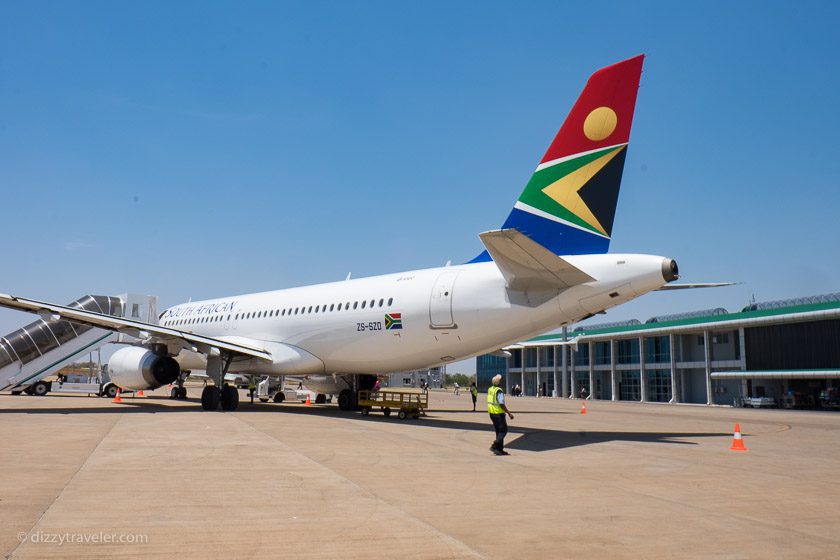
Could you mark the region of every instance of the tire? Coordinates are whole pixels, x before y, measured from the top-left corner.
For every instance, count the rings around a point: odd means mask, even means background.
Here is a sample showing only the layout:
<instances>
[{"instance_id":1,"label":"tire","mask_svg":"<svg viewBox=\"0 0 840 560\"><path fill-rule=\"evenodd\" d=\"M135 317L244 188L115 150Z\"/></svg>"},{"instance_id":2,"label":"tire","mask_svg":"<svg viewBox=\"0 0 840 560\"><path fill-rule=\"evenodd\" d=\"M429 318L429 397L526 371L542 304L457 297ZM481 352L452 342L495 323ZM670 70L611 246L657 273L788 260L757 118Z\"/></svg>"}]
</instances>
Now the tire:
<instances>
[{"instance_id":1,"label":"tire","mask_svg":"<svg viewBox=\"0 0 840 560\"><path fill-rule=\"evenodd\" d=\"M201 400L203 409L210 411L219 409L220 399L220 390L214 386L207 386L203 389Z\"/></svg>"},{"instance_id":2,"label":"tire","mask_svg":"<svg viewBox=\"0 0 840 560\"><path fill-rule=\"evenodd\" d=\"M274 395L273 400L274 402L279 404L284 402L285 398L285 394L282 392L278 392Z\"/></svg>"},{"instance_id":3,"label":"tire","mask_svg":"<svg viewBox=\"0 0 840 560\"><path fill-rule=\"evenodd\" d=\"M325 404L326 402L326 395L324 394L317 394L316 398L315 399L315 404Z\"/></svg>"},{"instance_id":4,"label":"tire","mask_svg":"<svg viewBox=\"0 0 840 560\"><path fill-rule=\"evenodd\" d=\"M346 411L351 409L352 403L352 395L350 389L345 389L340 392L338 399L338 405L340 410Z\"/></svg>"},{"instance_id":5,"label":"tire","mask_svg":"<svg viewBox=\"0 0 840 560\"><path fill-rule=\"evenodd\" d=\"M382 410L382 412L385 417L389 417L391 414L391 409L388 407L384 407Z\"/></svg>"},{"instance_id":6,"label":"tire","mask_svg":"<svg viewBox=\"0 0 840 560\"><path fill-rule=\"evenodd\" d=\"M407 413L406 411L401 409L398 414L399 419L403 420L406 419L407 415Z\"/></svg>"},{"instance_id":7,"label":"tire","mask_svg":"<svg viewBox=\"0 0 840 560\"><path fill-rule=\"evenodd\" d=\"M238 408L239 400L239 391L233 386L226 385L222 387L220 399L222 409L226 411L233 411Z\"/></svg>"},{"instance_id":8,"label":"tire","mask_svg":"<svg viewBox=\"0 0 840 560\"><path fill-rule=\"evenodd\" d=\"M32 390L32 394L36 396L44 396L49 393L49 386L46 382L40 381L33 385Z\"/></svg>"},{"instance_id":9,"label":"tire","mask_svg":"<svg viewBox=\"0 0 840 560\"><path fill-rule=\"evenodd\" d=\"M180 392L178 387L172 387L170 393L170 399L179 399L180 397L179 392Z\"/></svg>"},{"instance_id":10,"label":"tire","mask_svg":"<svg viewBox=\"0 0 840 560\"><path fill-rule=\"evenodd\" d=\"M370 408L366 407L363 407L361 410L361 414L364 416L368 416L370 411Z\"/></svg>"},{"instance_id":11,"label":"tire","mask_svg":"<svg viewBox=\"0 0 840 560\"><path fill-rule=\"evenodd\" d=\"M115 384L111 383L111 384L106 385L102 392L103 396L107 397L112 399L116 397L118 388Z\"/></svg>"},{"instance_id":12,"label":"tire","mask_svg":"<svg viewBox=\"0 0 840 560\"><path fill-rule=\"evenodd\" d=\"M181 387L179 388L178 389L178 393L176 398L182 400L186 400L187 398L187 391L185 387Z\"/></svg>"},{"instance_id":13,"label":"tire","mask_svg":"<svg viewBox=\"0 0 840 560\"><path fill-rule=\"evenodd\" d=\"M267 403L269 400L269 398L267 397L260 397L259 400L262 403Z\"/></svg>"}]
</instances>

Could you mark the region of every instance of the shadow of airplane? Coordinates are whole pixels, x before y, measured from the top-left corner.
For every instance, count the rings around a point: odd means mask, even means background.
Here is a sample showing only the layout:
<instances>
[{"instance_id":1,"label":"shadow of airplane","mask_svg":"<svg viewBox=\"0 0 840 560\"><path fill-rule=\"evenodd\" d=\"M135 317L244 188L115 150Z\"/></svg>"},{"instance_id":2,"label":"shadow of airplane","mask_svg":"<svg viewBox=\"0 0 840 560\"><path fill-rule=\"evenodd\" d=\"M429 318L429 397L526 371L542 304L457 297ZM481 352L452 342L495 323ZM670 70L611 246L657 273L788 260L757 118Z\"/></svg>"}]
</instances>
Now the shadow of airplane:
<instances>
[{"instance_id":1,"label":"shadow of airplane","mask_svg":"<svg viewBox=\"0 0 840 560\"><path fill-rule=\"evenodd\" d=\"M509 423L508 449L537 452L556 450L616 441L627 442L686 445L698 445L693 441L685 441L696 438L719 437L731 437L731 433L699 432L653 432L565 430L524 427ZM270 412L271 410L284 414L308 415L369 423L397 423L422 429L469 430L488 433L488 443L494 435L492 425L483 412L461 411L429 411L428 415L417 420L399 420L393 415L387 418L375 411L367 417L357 413L341 411L331 405L279 405L272 403L252 403L245 401L240 403L237 413ZM0 414L103 414L196 413L209 414L200 408L200 399L187 399L193 406L168 406L155 401L169 399L165 397L149 397L141 399L124 398L123 403L84 408L66 407L0 409ZM450 420L436 415L456 413L460 415L467 412L482 418L482 422ZM536 412L516 412L516 416L531 414L573 414L569 412ZM46 397L25 397L30 398L50 398Z\"/></svg>"}]
</instances>

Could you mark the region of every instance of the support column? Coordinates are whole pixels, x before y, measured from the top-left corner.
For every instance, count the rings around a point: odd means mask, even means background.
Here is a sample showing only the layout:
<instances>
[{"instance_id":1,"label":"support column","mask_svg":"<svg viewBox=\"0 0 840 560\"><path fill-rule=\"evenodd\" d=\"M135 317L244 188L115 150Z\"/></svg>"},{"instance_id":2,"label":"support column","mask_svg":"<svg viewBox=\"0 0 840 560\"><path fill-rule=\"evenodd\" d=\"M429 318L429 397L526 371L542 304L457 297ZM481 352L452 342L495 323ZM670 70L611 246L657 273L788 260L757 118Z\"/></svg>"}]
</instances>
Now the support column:
<instances>
[{"instance_id":1,"label":"support column","mask_svg":"<svg viewBox=\"0 0 840 560\"><path fill-rule=\"evenodd\" d=\"M618 384L616 366L616 341L613 339L610 340L610 362L612 398L613 401L619 401L618 388Z\"/></svg>"},{"instance_id":2,"label":"support column","mask_svg":"<svg viewBox=\"0 0 840 560\"><path fill-rule=\"evenodd\" d=\"M645 366L645 360L644 337L640 336L638 340L640 356L639 355L640 377L640 402L643 403L647 402L647 384Z\"/></svg>"},{"instance_id":3,"label":"support column","mask_svg":"<svg viewBox=\"0 0 840 560\"><path fill-rule=\"evenodd\" d=\"M562 355L562 390L559 394L565 398L569 396L569 354L570 350L566 345L561 347ZM567 327L563 327L562 331L563 333L563 340L565 343L568 339Z\"/></svg>"},{"instance_id":4,"label":"support column","mask_svg":"<svg viewBox=\"0 0 840 560\"><path fill-rule=\"evenodd\" d=\"M505 394L510 394L510 368L511 356L505 356L505 372L504 376L505 382ZM489 386L488 389L489 391Z\"/></svg>"},{"instance_id":5,"label":"support column","mask_svg":"<svg viewBox=\"0 0 840 560\"><path fill-rule=\"evenodd\" d=\"M713 402L711 375L711 351L709 331L704 329L704 347L705 367L705 371L707 398L707 405L711 405Z\"/></svg>"},{"instance_id":6,"label":"support column","mask_svg":"<svg viewBox=\"0 0 840 560\"><path fill-rule=\"evenodd\" d=\"M743 327L739 329L740 362L741 371L747 371L746 358L745 331ZM741 396L748 396L748 383L746 378L742 378L741 383Z\"/></svg>"},{"instance_id":7,"label":"support column","mask_svg":"<svg viewBox=\"0 0 840 560\"><path fill-rule=\"evenodd\" d=\"M577 364L577 351L578 350L574 349L571 356L570 379L570 385L569 398L577 398L576 362Z\"/></svg>"},{"instance_id":8,"label":"support column","mask_svg":"<svg viewBox=\"0 0 840 560\"><path fill-rule=\"evenodd\" d=\"M593 397L594 383L594 363L595 359L594 352L594 342L590 342L588 345L589 349L589 387L588 392L587 399L591 399Z\"/></svg>"},{"instance_id":9,"label":"support column","mask_svg":"<svg viewBox=\"0 0 840 560\"><path fill-rule=\"evenodd\" d=\"M536 350L536 385L535 396L538 397L540 396L541 379L541 360L542 348L538 346L535 350Z\"/></svg>"},{"instance_id":10,"label":"support column","mask_svg":"<svg viewBox=\"0 0 840 560\"><path fill-rule=\"evenodd\" d=\"M558 367L558 346L554 345L552 350L553 354L553 384L552 397L557 397L561 394L559 390Z\"/></svg>"},{"instance_id":11,"label":"support column","mask_svg":"<svg viewBox=\"0 0 840 560\"><path fill-rule=\"evenodd\" d=\"M676 379L676 364L675 341L674 334L669 334L669 349L671 373L671 382L672 396L670 400L671 404L679 403L678 389Z\"/></svg>"}]
</instances>

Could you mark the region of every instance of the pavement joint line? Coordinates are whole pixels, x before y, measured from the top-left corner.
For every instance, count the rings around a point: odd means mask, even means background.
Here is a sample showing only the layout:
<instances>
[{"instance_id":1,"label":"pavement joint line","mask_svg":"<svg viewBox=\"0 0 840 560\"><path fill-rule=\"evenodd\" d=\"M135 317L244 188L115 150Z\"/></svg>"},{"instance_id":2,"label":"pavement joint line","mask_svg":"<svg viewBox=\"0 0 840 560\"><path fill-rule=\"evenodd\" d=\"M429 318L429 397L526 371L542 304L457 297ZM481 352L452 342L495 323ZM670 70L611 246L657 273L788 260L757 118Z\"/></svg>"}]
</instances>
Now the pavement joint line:
<instances>
[{"instance_id":1,"label":"pavement joint line","mask_svg":"<svg viewBox=\"0 0 840 560\"><path fill-rule=\"evenodd\" d=\"M361 484L345 476L328 466L311 457L304 452L292 448L291 446L272 435L255 426L235 413L230 415L254 431L269 439L287 449L303 457L307 460L327 470L335 475L381 503L393 508L403 513L407 516L440 535L443 539L448 541L465 550L473 556L478 558L487 559L488 557L482 554L463 541L458 539L436 527L427 521L417 516L390 502Z\"/></svg>"},{"instance_id":2,"label":"pavement joint line","mask_svg":"<svg viewBox=\"0 0 840 560\"><path fill-rule=\"evenodd\" d=\"M88 453L86 458L74 473L64 484L48 506L26 532L27 538L61 498L68 486L70 486L89 462L101 445L110 435L118 423L124 418L124 414L120 412L116 417L111 425L103 435L92 450ZM12 549L7 552L4 558L12 558L16 552L28 539L21 541Z\"/></svg>"},{"instance_id":3,"label":"pavement joint line","mask_svg":"<svg viewBox=\"0 0 840 560\"><path fill-rule=\"evenodd\" d=\"M786 532L792 532L804 537L817 538L827 543L834 544L840 543L840 539L827 537L821 534L808 533L785 525L767 522L762 518L729 512L719 510L712 508L704 507L680 500L671 499L649 493L643 492L630 488L622 489L633 494L673 505L680 505L693 510L705 513L711 513L715 515L729 517L735 521L747 523L757 523L771 529L778 530L782 534Z\"/></svg>"}]
</instances>

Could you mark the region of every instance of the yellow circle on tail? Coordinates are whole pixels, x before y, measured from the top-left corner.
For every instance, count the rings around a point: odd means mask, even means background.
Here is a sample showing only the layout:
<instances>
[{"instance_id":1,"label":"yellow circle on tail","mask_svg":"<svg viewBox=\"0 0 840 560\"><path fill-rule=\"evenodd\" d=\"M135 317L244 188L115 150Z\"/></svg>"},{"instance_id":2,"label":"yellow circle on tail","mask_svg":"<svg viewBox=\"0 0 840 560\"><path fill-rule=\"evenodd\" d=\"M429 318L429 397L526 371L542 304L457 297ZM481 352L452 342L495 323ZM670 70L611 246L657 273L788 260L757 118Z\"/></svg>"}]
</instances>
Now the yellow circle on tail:
<instances>
[{"instance_id":1,"label":"yellow circle on tail","mask_svg":"<svg viewBox=\"0 0 840 560\"><path fill-rule=\"evenodd\" d=\"M605 139L610 136L615 129L617 124L617 117L615 112L609 107L602 106L595 109L586 117L583 128L585 136L592 141L600 141Z\"/></svg>"}]
</instances>

